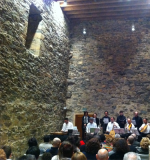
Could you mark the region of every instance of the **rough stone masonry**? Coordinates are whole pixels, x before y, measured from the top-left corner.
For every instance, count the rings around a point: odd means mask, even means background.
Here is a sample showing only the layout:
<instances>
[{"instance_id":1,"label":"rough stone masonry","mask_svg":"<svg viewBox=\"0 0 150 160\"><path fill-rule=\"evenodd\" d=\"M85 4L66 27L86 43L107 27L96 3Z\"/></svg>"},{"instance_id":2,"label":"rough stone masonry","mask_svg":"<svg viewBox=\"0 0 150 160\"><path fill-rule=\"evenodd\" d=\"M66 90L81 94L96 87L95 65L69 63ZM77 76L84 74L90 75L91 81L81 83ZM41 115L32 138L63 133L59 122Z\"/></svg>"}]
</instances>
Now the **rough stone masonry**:
<instances>
[{"instance_id":1,"label":"rough stone masonry","mask_svg":"<svg viewBox=\"0 0 150 160\"><path fill-rule=\"evenodd\" d=\"M67 80L69 65L69 47L70 49L69 39L68 24L57 2L53 2L50 6L45 5L42 0L1 0L0 3L0 145L11 145L13 152L13 159L25 153L27 149L27 143L28 139L34 136L36 137L39 143L44 140L41 138L46 134L48 134L53 131L59 131L61 128L65 114L63 108L66 104Z\"/></svg>"},{"instance_id":2,"label":"rough stone masonry","mask_svg":"<svg viewBox=\"0 0 150 160\"><path fill-rule=\"evenodd\" d=\"M68 88L68 94L71 97L67 99L67 108L70 109L67 113L70 118L74 117L74 113L81 113L85 109L90 112L97 112L99 119L104 115L104 111L107 110L110 116L117 116L120 110L123 110L126 117L133 118L133 112L136 110L140 112L140 116L150 118L150 48L150 19L146 19L142 18L143 19L115 20L80 22L75 22L71 24L70 40L71 44L72 59L71 59L68 78L73 82ZM87 35L83 35L83 28L86 28ZM133 24L135 27L135 31L132 31Z\"/></svg>"}]
</instances>

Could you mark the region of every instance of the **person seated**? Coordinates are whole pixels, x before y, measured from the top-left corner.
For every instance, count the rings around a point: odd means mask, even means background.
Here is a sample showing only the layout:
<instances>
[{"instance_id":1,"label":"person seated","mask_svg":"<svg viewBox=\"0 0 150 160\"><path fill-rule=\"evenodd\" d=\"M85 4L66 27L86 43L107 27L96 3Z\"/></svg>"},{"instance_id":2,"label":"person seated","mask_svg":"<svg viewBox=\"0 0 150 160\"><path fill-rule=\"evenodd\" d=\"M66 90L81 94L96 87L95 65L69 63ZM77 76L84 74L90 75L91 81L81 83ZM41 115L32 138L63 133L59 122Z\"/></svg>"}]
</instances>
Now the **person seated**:
<instances>
[{"instance_id":1,"label":"person seated","mask_svg":"<svg viewBox=\"0 0 150 160\"><path fill-rule=\"evenodd\" d=\"M72 160L87 160L86 156L81 152L77 152L75 153L74 153L71 159Z\"/></svg>"},{"instance_id":2,"label":"person seated","mask_svg":"<svg viewBox=\"0 0 150 160\"><path fill-rule=\"evenodd\" d=\"M2 149L0 149L0 160L6 160L6 155L4 150Z\"/></svg>"},{"instance_id":3,"label":"person seated","mask_svg":"<svg viewBox=\"0 0 150 160\"><path fill-rule=\"evenodd\" d=\"M105 144L105 142L106 138L104 134L102 134L100 135L101 145L104 144Z\"/></svg>"},{"instance_id":4,"label":"person seated","mask_svg":"<svg viewBox=\"0 0 150 160\"><path fill-rule=\"evenodd\" d=\"M106 133L110 133L109 132L116 128L120 128L119 124L116 122L115 123L115 119L116 118L112 117L111 116L110 121L107 126L106 131Z\"/></svg>"},{"instance_id":5,"label":"person seated","mask_svg":"<svg viewBox=\"0 0 150 160\"><path fill-rule=\"evenodd\" d=\"M89 122L86 127L86 132L89 133L90 132L90 128L97 128L97 124L94 122L93 121L93 117L90 117L89 120Z\"/></svg>"},{"instance_id":6,"label":"person seated","mask_svg":"<svg viewBox=\"0 0 150 160\"><path fill-rule=\"evenodd\" d=\"M129 151L132 152L136 152L136 150L135 146L132 145L134 141L134 137L133 136L129 136L127 140L127 143L129 147Z\"/></svg>"},{"instance_id":7,"label":"person seated","mask_svg":"<svg viewBox=\"0 0 150 160\"><path fill-rule=\"evenodd\" d=\"M141 160L140 156L134 152L129 152L125 154L123 158L123 160Z\"/></svg>"},{"instance_id":8,"label":"person seated","mask_svg":"<svg viewBox=\"0 0 150 160\"><path fill-rule=\"evenodd\" d=\"M124 156L124 154L128 152L129 150L129 148L127 144L126 140L121 138L122 139L119 139L116 143L115 148L116 146L116 152L109 156L109 160L122 160Z\"/></svg>"},{"instance_id":9,"label":"person seated","mask_svg":"<svg viewBox=\"0 0 150 160\"><path fill-rule=\"evenodd\" d=\"M82 153L86 156L87 160L96 160L96 156L95 156L100 148L101 148L100 145L99 141L97 138L93 138L91 139L87 142L85 152Z\"/></svg>"},{"instance_id":10,"label":"person seated","mask_svg":"<svg viewBox=\"0 0 150 160\"><path fill-rule=\"evenodd\" d=\"M11 147L9 146L3 146L2 148L4 151L6 155L6 158L10 160L12 155Z\"/></svg>"},{"instance_id":11,"label":"person seated","mask_svg":"<svg viewBox=\"0 0 150 160\"><path fill-rule=\"evenodd\" d=\"M30 154L26 155L24 155L18 158L17 160L36 160L35 156Z\"/></svg>"},{"instance_id":12,"label":"person seated","mask_svg":"<svg viewBox=\"0 0 150 160\"><path fill-rule=\"evenodd\" d=\"M68 138L66 140L70 142L73 146L74 150L74 154L76 152L80 152L80 148L79 150L80 145L80 141L78 137L79 136L68 136Z\"/></svg>"},{"instance_id":13,"label":"person seated","mask_svg":"<svg viewBox=\"0 0 150 160\"><path fill-rule=\"evenodd\" d=\"M106 134L105 136L106 138L106 143L102 145L102 149L103 148L105 149L109 152L113 150L112 141L113 143L113 137L109 135Z\"/></svg>"},{"instance_id":14,"label":"person seated","mask_svg":"<svg viewBox=\"0 0 150 160\"><path fill-rule=\"evenodd\" d=\"M132 137L133 135L134 141L132 145L136 147L139 147L140 145L140 141L139 143L136 139L136 135L135 134L131 134Z\"/></svg>"},{"instance_id":15,"label":"person seated","mask_svg":"<svg viewBox=\"0 0 150 160\"><path fill-rule=\"evenodd\" d=\"M92 139L94 135L89 133L87 133L86 136L85 141L85 145L80 146L80 151L83 152L84 152L86 147L86 143L91 139Z\"/></svg>"},{"instance_id":16,"label":"person seated","mask_svg":"<svg viewBox=\"0 0 150 160\"><path fill-rule=\"evenodd\" d=\"M112 142L113 150L109 152L109 156L116 152L116 142L121 138L114 138Z\"/></svg>"},{"instance_id":17,"label":"person seated","mask_svg":"<svg viewBox=\"0 0 150 160\"><path fill-rule=\"evenodd\" d=\"M73 126L72 122L69 122L68 118L65 118L64 121L63 126L61 132L68 132L68 129L72 129L73 131Z\"/></svg>"},{"instance_id":18,"label":"person seated","mask_svg":"<svg viewBox=\"0 0 150 160\"><path fill-rule=\"evenodd\" d=\"M43 139L44 139L44 143L41 143L39 146L39 147L41 154L45 152L46 152L46 150L51 148L52 146L53 145L49 143L50 139L50 136L49 135L45 135Z\"/></svg>"},{"instance_id":19,"label":"person seated","mask_svg":"<svg viewBox=\"0 0 150 160\"><path fill-rule=\"evenodd\" d=\"M143 124L142 125L139 129L140 133L141 131L141 136L144 137L148 136L146 135L149 134L150 130L150 126L149 126L147 118L144 118L143 120Z\"/></svg>"},{"instance_id":20,"label":"person seated","mask_svg":"<svg viewBox=\"0 0 150 160\"><path fill-rule=\"evenodd\" d=\"M140 143L140 147L138 148L137 148L136 152L139 154L148 154L149 153L148 150L148 146L150 145L150 141L149 138L145 137L143 138L142 139Z\"/></svg>"},{"instance_id":21,"label":"person seated","mask_svg":"<svg viewBox=\"0 0 150 160\"><path fill-rule=\"evenodd\" d=\"M71 158L73 154L73 146L70 142L66 141L63 141L59 148L58 154L54 156L53 156L51 160L59 160L67 158L71 159Z\"/></svg>"},{"instance_id":22,"label":"person seated","mask_svg":"<svg viewBox=\"0 0 150 160\"><path fill-rule=\"evenodd\" d=\"M100 149L96 155L96 159L99 160L108 160L109 159L108 152L106 149Z\"/></svg>"},{"instance_id":23,"label":"person seated","mask_svg":"<svg viewBox=\"0 0 150 160\"><path fill-rule=\"evenodd\" d=\"M49 152L43 154L41 159L44 160L51 160L52 156L51 153L47 153Z\"/></svg>"},{"instance_id":24,"label":"person seated","mask_svg":"<svg viewBox=\"0 0 150 160\"><path fill-rule=\"evenodd\" d=\"M47 152L51 153L52 157L58 154L58 151L61 141L59 138L54 138L52 142L52 147L51 148L46 150L46 152Z\"/></svg>"},{"instance_id":25,"label":"person seated","mask_svg":"<svg viewBox=\"0 0 150 160\"><path fill-rule=\"evenodd\" d=\"M131 130L135 128L134 124L132 122L131 124L131 119L129 117L127 120L128 123L126 127L127 133L132 133L132 131Z\"/></svg>"}]
</instances>

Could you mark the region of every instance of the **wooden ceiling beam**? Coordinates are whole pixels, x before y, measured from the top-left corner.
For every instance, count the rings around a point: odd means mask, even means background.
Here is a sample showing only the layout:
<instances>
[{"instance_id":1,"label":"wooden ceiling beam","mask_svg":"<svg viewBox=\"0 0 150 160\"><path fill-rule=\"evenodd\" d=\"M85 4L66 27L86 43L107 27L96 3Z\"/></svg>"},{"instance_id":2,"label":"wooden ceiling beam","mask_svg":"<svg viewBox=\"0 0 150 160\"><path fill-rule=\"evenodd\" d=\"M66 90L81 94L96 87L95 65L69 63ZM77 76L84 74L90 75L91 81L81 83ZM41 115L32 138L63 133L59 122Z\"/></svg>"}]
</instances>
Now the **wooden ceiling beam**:
<instances>
[{"instance_id":1,"label":"wooden ceiling beam","mask_svg":"<svg viewBox=\"0 0 150 160\"><path fill-rule=\"evenodd\" d=\"M67 5L66 7L62 6L61 6L63 10L63 11L67 11L80 10L86 10L98 8L101 9L115 8L124 7L139 6L145 6L150 5L149 1L148 3L147 0L141 0L143 1L138 2L140 1L135 2L137 3L133 2L135 3L131 2L129 4L129 0L128 2L124 2L120 4L121 3L113 4L103 4L102 6L102 4L98 2L96 3L92 3L87 5L86 3L83 5L78 5L80 6L74 5Z\"/></svg>"},{"instance_id":2,"label":"wooden ceiling beam","mask_svg":"<svg viewBox=\"0 0 150 160\"><path fill-rule=\"evenodd\" d=\"M95 13L99 14L101 13L105 14L106 13L118 13L118 14L122 12L138 11L143 11L143 10L145 11L150 10L150 6L136 6L138 7L133 7L127 8L129 7L124 8L123 6L123 8L121 7L118 9L119 8L115 9L103 9L99 10L101 9L95 9L97 8L88 10L73 11L66 11L64 12L68 15L72 15L85 14L92 13L90 14Z\"/></svg>"}]
</instances>

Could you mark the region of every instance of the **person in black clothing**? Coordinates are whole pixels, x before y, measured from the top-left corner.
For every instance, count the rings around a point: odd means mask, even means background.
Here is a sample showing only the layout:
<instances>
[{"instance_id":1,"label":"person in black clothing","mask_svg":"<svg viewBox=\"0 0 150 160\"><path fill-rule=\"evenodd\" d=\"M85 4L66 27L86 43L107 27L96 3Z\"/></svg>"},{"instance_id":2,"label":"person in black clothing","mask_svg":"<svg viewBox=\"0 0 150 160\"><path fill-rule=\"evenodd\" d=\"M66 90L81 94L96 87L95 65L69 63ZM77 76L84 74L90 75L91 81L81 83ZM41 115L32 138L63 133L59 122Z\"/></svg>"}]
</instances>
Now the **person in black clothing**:
<instances>
[{"instance_id":1,"label":"person in black clothing","mask_svg":"<svg viewBox=\"0 0 150 160\"><path fill-rule=\"evenodd\" d=\"M124 128L126 123L126 118L123 114L123 111L120 111L120 114L117 118L117 123L119 124L120 128Z\"/></svg>"},{"instance_id":2,"label":"person in black clothing","mask_svg":"<svg viewBox=\"0 0 150 160\"><path fill-rule=\"evenodd\" d=\"M97 124L97 128L99 125L99 118L97 118L97 114L95 112L93 115L94 122Z\"/></svg>"},{"instance_id":3,"label":"person in black clothing","mask_svg":"<svg viewBox=\"0 0 150 160\"><path fill-rule=\"evenodd\" d=\"M85 138L86 127L89 122L89 118L91 117L88 116L88 112L86 111L85 110L84 115L82 118L82 139L86 139Z\"/></svg>"},{"instance_id":4,"label":"person in black clothing","mask_svg":"<svg viewBox=\"0 0 150 160\"><path fill-rule=\"evenodd\" d=\"M100 120L101 126L103 129L103 133L107 132L106 131L107 125L110 121L110 117L108 117L108 111L106 111L104 112L105 116Z\"/></svg>"},{"instance_id":5,"label":"person in black clothing","mask_svg":"<svg viewBox=\"0 0 150 160\"><path fill-rule=\"evenodd\" d=\"M139 132L139 128L142 126L143 122L142 118L138 116L138 112L136 112L138 111L134 112L134 116L132 120L135 120L136 124L135 125L136 129L137 127Z\"/></svg>"}]
</instances>

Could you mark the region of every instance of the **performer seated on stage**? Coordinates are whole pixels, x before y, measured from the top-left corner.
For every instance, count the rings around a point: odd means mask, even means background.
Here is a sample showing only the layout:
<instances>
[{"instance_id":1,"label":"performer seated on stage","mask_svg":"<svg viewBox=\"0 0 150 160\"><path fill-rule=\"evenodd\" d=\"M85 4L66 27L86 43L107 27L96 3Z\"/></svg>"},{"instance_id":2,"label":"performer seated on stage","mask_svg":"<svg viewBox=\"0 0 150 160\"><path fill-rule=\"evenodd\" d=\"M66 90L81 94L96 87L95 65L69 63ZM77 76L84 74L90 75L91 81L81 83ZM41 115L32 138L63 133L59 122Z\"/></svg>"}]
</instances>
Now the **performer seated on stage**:
<instances>
[{"instance_id":1,"label":"performer seated on stage","mask_svg":"<svg viewBox=\"0 0 150 160\"><path fill-rule=\"evenodd\" d=\"M73 126L72 122L69 122L67 117L66 119L65 117L64 122L61 132L68 132L68 129L72 129L73 131Z\"/></svg>"},{"instance_id":2,"label":"performer seated on stage","mask_svg":"<svg viewBox=\"0 0 150 160\"><path fill-rule=\"evenodd\" d=\"M94 122L93 121L93 117L90 117L89 120L89 122L86 127L86 132L89 133L90 132L90 128L97 128L97 124Z\"/></svg>"},{"instance_id":3,"label":"performer seated on stage","mask_svg":"<svg viewBox=\"0 0 150 160\"><path fill-rule=\"evenodd\" d=\"M146 137L147 133L148 135L150 131L150 127L147 121L148 121L147 118L144 118L143 120L143 124L142 125L139 129L140 133L141 131L141 136L144 137Z\"/></svg>"},{"instance_id":4,"label":"performer seated on stage","mask_svg":"<svg viewBox=\"0 0 150 160\"><path fill-rule=\"evenodd\" d=\"M131 133L131 129L134 129L136 127L131 123L131 119L129 117L127 120L128 123L126 127L128 133Z\"/></svg>"},{"instance_id":5,"label":"performer seated on stage","mask_svg":"<svg viewBox=\"0 0 150 160\"><path fill-rule=\"evenodd\" d=\"M113 117L111 117L110 121L112 122L109 122L107 126L106 131L108 133L115 128L120 128L119 124L116 122L115 123L115 118Z\"/></svg>"}]
</instances>

